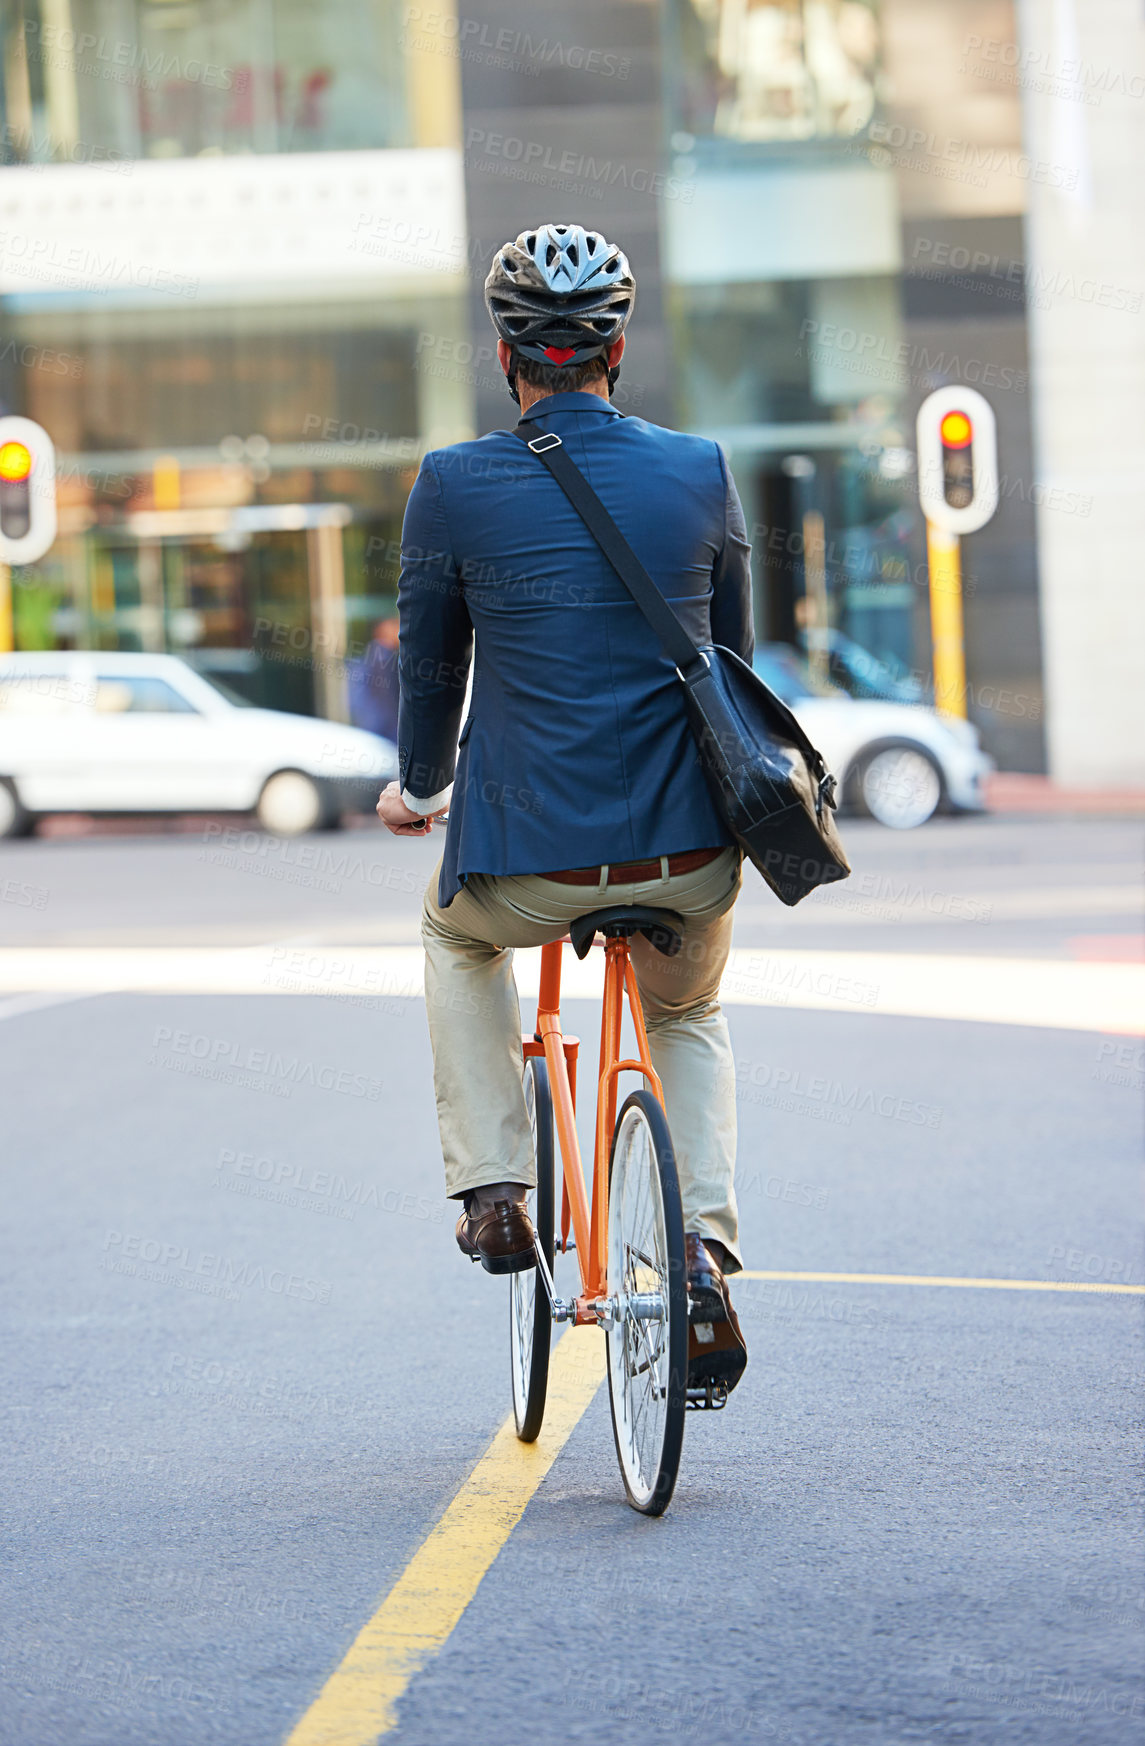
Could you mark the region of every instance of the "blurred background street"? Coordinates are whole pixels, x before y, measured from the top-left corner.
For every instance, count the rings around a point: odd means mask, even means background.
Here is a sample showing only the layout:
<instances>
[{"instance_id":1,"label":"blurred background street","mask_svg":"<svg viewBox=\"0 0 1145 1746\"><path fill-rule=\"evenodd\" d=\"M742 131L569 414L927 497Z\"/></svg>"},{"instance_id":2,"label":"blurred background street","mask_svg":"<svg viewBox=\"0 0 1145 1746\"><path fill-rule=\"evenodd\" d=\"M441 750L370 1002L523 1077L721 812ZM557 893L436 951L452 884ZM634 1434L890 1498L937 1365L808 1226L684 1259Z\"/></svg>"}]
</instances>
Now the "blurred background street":
<instances>
[{"instance_id":1,"label":"blurred background street","mask_svg":"<svg viewBox=\"0 0 1145 1746\"><path fill-rule=\"evenodd\" d=\"M397 1680L386 1736L427 1746L549 1741L1112 1744L1140 1730L1145 1592L1140 1526L1145 718L1143 541L1145 23L1127 0L445 0L6 0L0 7L0 1038L6 1207L1 1278L10 1438L0 1734L6 1746L365 1746L380 1736L368 1677L343 1713L311 1708L510 1410L506 1286L459 1262L443 1188L421 984L420 901L442 842L391 839L371 811L396 766L395 622L403 508L425 452L514 422L480 291L496 246L538 221L581 222L625 248L640 288L615 402L626 413L719 439L743 500L752 552L758 671L792 704L839 777L851 880L787 911L748 873L723 994L735 1048L745 1274L734 1288L751 1363L725 1413L690 1415L673 1509L657 1524L625 1508L603 1388L594 1393L454 1627ZM594 1047L600 953L568 971L566 1023ZM575 1330L568 1365L591 1383L599 1335ZM526 1025L538 955L517 955Z\"/></svg>"}]
</instances>

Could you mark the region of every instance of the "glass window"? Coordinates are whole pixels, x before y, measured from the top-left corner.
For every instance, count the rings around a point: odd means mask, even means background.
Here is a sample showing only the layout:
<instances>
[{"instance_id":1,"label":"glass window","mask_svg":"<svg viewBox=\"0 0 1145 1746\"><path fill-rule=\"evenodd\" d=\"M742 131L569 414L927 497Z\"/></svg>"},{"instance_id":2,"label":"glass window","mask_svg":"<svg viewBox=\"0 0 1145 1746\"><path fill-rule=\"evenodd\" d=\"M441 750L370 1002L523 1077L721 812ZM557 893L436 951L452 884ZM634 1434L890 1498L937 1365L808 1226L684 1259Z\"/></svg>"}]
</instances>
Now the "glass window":
<instances>
[{"instance_id":1,"label":"glass window","mask_svg":"<svg viewBox=\"0 0 1145 1746\"><path fill-rule=\"evenodd\" d=\"M874 111L879 57L878 0L672 0L677 37L675 112L676 126L697 137L716 137L745 142L777 142L851 136L866 126Z\"/></svg>"},{"instance_id":2,"label":"glass window","mask_svg":"<svg viewBox=\"0 0 1145 1746\"><path fill-rule=\"evenodd\" d=\"M96 683L95 708L99 714L133 713L199 714L193 705L171 685L157 677L141 675L99 674Z\"/></svg>"},{"instance_id":3,"label":"glass window","mask_svg":"<svg viewBox=\"0 0 1145 1746\"><path fill-rule=\"evenodd\" d=\"M4 7L8 161L81 161L374 148L411 144L401 37L405 8L399 0L71 0L70 9L48 0L8 0Z\"/></svg>"},{"instance_id":4,"label":"glass window","mask_svg":"<svg viewBox=\"0 0 1145 1746\"><path fill-rule=\"evenodd\" d=\"M28 415L47 424L61 452L82 453L215 447L226 437L259 435L271 444L310 445L317 461L336 462L340 448L352 454L360 440L415 436L418 430L417 315L411 310L406 327L380 326L376 310L353 305L324 312L297 306L283 310L252 306L241 311L81 311L21 318L18 331L65 353L74 375L27 368L22 383Z\"/></svg>"}]
</instances>

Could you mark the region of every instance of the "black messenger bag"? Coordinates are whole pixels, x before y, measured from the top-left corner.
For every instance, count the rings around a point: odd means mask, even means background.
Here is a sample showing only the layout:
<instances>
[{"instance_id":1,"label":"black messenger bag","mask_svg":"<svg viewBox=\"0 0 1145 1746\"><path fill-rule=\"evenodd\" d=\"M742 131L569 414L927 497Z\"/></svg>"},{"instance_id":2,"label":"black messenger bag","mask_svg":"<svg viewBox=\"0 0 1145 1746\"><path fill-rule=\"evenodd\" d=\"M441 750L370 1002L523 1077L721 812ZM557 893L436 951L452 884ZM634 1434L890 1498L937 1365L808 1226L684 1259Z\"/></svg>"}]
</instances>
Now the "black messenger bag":
<instances>
[{"instance_id":1,"label":"black messenger bag","mask_svg":"<svg viewBox=\"0 0 1145 1746\"><path fill-rule=\"evenodd\" d=\"M836 781L787 706L735 652L717 645L698 646L637 558L615 522L566 451L559 436L524 418L513 433L539 457L566 495L658 637L682 683L689 720L716 810L750 861L783 903L791 907L820 885L846 878L851 871L834 821Z\"/></svg>"}]
</instances>

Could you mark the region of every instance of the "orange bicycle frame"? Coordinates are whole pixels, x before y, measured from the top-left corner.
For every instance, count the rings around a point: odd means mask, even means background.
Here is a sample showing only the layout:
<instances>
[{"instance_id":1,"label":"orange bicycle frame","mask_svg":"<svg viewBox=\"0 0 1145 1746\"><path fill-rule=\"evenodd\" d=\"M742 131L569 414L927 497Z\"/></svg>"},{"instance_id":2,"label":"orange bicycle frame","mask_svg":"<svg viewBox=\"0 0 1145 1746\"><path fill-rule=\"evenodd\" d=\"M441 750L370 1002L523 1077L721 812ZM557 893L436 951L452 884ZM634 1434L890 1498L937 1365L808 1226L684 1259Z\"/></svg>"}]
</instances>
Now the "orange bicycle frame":
<instances>
[{"instance_id":1,"label":"orange bicycle frame","mask_svg":"<svg viewBox=\"0 0 1145 1746\"><path fill-rule=\"evenodd\" d=\"M597 1322L595 1304L607 1294L608 1175L620 1072L640 1072L663 1106L662 1085L652 1065L641 1003L626 937L605 940L605 969L597 1091L595 1139L591 1206L587 1194L575 1119L576 1079L579 1039L562 1035L559 1009L563 941L543 946L536 1035L523 1040L524 1056L543 1056L546 1061L563 1176L561 1249L566 1248L571 1218L582 1289L576 1300L576 1322ZM620 1052L625 993L636 1032L638 1059L621 1059Z\"/></svg>"}]
</instances>

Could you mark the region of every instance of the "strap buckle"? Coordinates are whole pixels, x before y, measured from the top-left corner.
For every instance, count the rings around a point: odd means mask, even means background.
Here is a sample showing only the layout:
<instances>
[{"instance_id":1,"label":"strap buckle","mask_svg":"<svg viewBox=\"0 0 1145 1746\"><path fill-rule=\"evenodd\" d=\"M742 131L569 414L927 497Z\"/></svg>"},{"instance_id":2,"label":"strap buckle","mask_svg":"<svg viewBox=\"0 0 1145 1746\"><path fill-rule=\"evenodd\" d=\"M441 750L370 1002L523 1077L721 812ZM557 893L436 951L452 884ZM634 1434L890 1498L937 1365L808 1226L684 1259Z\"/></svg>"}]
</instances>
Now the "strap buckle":
<instances>
[{"instance_id":1,"label":"strap buckle","mask_svg":"<svg viewBox=\"0 0 1145 1746\"><path fill-rule=\"evenodd\" d=\"M709 659L702 649L697 649L696 654L705 671L709 671L711 666ZM682 683L687 683L687 675L677 664L675 670ZM694 663L689 663L690 670Z\"/></svg>"},{"instance_id":2,"label":"strap buckle","mask_svg":"<svg viewBox=\"0 0 1145 1746\"><path fill-rule=\"evenodd\" d=\"M562 440L557 433L549 431L543 433L536 438L529 441L527 445L531 451L537 454L543 453L557 446L562 446Z\"/></svg>"}]
</instances>

